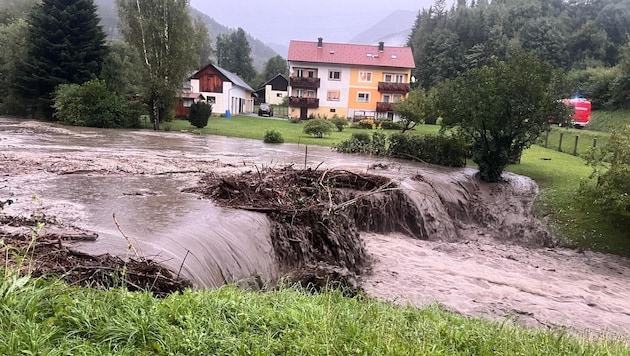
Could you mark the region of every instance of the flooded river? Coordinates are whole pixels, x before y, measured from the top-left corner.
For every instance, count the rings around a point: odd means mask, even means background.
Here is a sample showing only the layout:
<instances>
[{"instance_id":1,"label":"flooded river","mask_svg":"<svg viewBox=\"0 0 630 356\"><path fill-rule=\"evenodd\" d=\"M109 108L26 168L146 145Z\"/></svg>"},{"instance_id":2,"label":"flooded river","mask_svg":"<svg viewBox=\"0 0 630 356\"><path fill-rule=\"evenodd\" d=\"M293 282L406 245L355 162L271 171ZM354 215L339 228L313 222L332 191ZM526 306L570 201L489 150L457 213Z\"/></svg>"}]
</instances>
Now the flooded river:
<instances>
[{"instance_id":1,"label":"flooded river","mask_svg":"<svg viewBox=\"0 0 630 356\"><path fill-rule=\"evenodd\" d=\"M191 280L198 287L216 287L228 282L254 279L258 282L274 281L280 272L270 235L271 223L265 215L248 211L223 208L182 190L196 185L203 174L212 172L221 175L292 165L296 168L340 169L363 172L378 162L388 168L370 171L394 179L416 207L423 227L422 236L364 233L362 237L373 260L373 273L362 277L362 286L371 295L404 304L422 305L436 301L457 312L500 320L508 319L536 327L564 327L581 332L630 336L630 261L616 256L554 248L544 225L532 216L531 207L537 192L537 186L527 178L506 174L507 183L488 185L476 181L473 169L445 169L422 164L335 153L328 148L308 146L291 144L269 145L259 141L184 133L76 128L0 117L0 200L11 196L17 202L4 210L9 214L44 214L55 217L60 223L77 226L98 233L96 242L77 242L76 249L95 254L107 252L125 257L136 253L160 262L176 273ZM126 236L134 245L130 250Z\"/></svg>"}]
</instances>

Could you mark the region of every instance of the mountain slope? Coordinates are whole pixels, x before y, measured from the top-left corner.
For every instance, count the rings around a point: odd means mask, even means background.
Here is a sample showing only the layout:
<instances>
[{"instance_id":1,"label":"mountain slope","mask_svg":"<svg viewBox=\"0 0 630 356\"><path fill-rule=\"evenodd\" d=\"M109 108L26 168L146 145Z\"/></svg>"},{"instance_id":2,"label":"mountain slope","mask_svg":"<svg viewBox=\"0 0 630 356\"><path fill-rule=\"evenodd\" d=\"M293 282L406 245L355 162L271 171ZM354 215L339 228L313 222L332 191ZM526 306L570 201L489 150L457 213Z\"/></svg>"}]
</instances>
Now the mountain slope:
<instances>
[{"instance_id":1,"label":"mountain slope","mask_svg":"<svg viewBox=\"0 0 630 356\"><path fill-rule=\"evenodd\" d=\"M114 0L94 0L98 7L98 11L103 27L109 38L115 39L119 38L118 27L119 18ZM259 71L261 71L266 61L277 54L274 50L264 44L264 43L248 34L246 35L251 48L254 67ZM209 16L191 7L191 15L195 17L199 16L207 26L211 36L214 45L217 35L222 34L228 34L234 32L235 30L219 23Z\"/></svg>"},{"instance_id":2,"label":"mountain slope","mask_svg":"<svg viewBox=\"0 0 630 356\"><path fill-rule=\"evenodd\" d=\"M360 33L350 40L351 43L356 43L375 44L383 40L387 45L392 45L396 46L405 44L408 36L410 33L417 15L417 11L397 10L368 29Z\"/></svg>"}]
</instances>

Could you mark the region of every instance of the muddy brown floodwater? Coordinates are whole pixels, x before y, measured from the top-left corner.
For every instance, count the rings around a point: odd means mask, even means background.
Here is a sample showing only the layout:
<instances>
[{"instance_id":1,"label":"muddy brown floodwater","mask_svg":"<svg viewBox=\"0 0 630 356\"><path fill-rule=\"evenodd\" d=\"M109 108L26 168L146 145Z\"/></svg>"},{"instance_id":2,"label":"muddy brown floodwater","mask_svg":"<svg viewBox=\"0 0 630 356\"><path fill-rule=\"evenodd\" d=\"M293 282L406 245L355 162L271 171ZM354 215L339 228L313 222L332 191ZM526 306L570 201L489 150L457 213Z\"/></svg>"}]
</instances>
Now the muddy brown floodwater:
<instances>
[{"instance_id":1,"label":"muddy brown floodwater","mask_svg":"<svg viewBox=\"0 0 630 356\"><path fill-rule=\"evenodd\" d=\"M140 255L154 260L200 287L215 287L231 282L272 283L286 271L286 252L274 237L283 236L283 245L324 252L328 259L319 261L355 274L362 288L370 295L403 304L423 305L437 301L455 312L498 320L508 320L534 327L561 327L592 336L606 334L630 337L630 260L616 256L556 248L544 225L532 216L531 207L538 191L534 181L507 173L505 183L488 185L476 180L473 169L448 169L415 163L335 153L326 148L310 146L305 158L305 147L292 144L267 145L257 141L182 133L72 128L46 123L0 118L0 200L11 196L16 202L2 211L11 216L45 215L54 218L58 226L76 227L99 235L96 241L72 242L73 249L94 255L108 253L124 257L132 254L112 215ZM279 229L282 222L265 212L266 206L234 207L240 173L261 181L252 191L271 199L280 199L273 184L261 189L283 175L262 177L262 172L282 173L289 166L299 183L304 165L312 170L305 185L324 187L325 174L371 174L391 181L392 190L380 192L341 191L330 202L336 207L344 206L343 197L365 203L346 204L352 223L335 222L356 239L352 253L341 251L343 234L329 236L324 245L307 246L294 237L316 236L308 225ZM325 221L330 211L315 201ZM370 268L355 268L354 263L369 264ZM221 189L215 196L207 189ZM10 228L0 225L0 234ZM223 195L229 202L216 200Z\"/></svg>"}]
</instances>

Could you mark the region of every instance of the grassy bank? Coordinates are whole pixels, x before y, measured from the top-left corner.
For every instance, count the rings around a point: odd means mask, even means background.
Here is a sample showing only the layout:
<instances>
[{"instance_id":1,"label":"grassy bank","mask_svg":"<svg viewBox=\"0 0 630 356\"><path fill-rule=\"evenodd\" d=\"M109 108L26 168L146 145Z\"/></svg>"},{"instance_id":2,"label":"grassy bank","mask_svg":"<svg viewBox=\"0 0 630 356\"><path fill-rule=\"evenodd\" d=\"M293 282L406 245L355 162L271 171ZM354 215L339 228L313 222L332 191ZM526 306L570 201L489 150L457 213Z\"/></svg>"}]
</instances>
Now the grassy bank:
<instances>
[{"instance_id":1,"label":"grassy bank","mask_svg":"<svg viewBox=\"0 0 630 356\"><path fill-rule=\"evenodd\" d=\"M610 133L614 130L618 130L622 129L625 125L630 125L630 110L626 110L606 111L598 110L592 112L591 120L587 127L590 130L606 132Z\"/></svg>"},{"instance_id":2,"label":"grassy bank","mask_svg":"<svg viewBox=\"0 0 630 356\"><path fill-rule=\"evenodd\" d=\"M592 146L600 147L605 146L610 136L609 133L580 129L561 127L554 127L547 133L543 133L537 142L540 146L568 154L572 154L583 155L587 153ZM577 136L577 145L575 144Z\"/></svg>"},{"instance_id":3,"label":"grassy bank","mask_svg":"<svg viewBox=\"0 0 630 356\"><path fill-rule=\"evenodd\" d=\"M435 306L418 309L411 307L399 307L362 297L346 298L339 292L327 292L315 295L289 290L262 293L241 291L231 287L210 291L187 292L159 300L145 293L130 293L118 288L108 291L70 287L40 280L17 279L10 275L0 279L0 355L29 354L63 355L78 354L152 355L157 354L202 355L268 355L273 354L312 355L618 355L630 353L628 345L615 341L598 340L590 341L569 336L564 332L539 332L512 326L510 322L498 323L458 316Z\"/></svg>"},{"instance_id":4,"label":"grassy bank","mask_svg":"<svg viewBox=\"0 0 630 356\"><path fill-rule=\"evenodd\" d=\"M185 120L176 120L169 123L172 131L179 131L183 130L193 132L231 137L239 137L259 140L263 140L266 131L273 129L279 131L282 135L285 141L289 143L299 143L313 145L332 146L350 138L353 133L367 133L371 134L371 130L349 128L347 127L341 132L333 131L331 135L321 138L315 138L303 133L304 122L298 123L291 123L287 120L268 119L259 117L241 116L235 116L230 118L211 118L207 126L202 129L197 129ZM439 126L433 125L419 125L415 132L422 134L437 134L439 130ZM399 131L392 130L391 133Z\"/></svg>"}]
</instances>

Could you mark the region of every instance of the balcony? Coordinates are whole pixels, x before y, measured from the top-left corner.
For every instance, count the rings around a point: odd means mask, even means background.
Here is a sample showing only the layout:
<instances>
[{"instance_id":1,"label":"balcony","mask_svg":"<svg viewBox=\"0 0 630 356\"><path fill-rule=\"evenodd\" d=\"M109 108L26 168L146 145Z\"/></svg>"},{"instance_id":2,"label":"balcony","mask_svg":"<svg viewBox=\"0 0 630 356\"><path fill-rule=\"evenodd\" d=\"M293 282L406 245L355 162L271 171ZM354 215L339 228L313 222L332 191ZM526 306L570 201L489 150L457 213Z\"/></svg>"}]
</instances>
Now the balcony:
<instances>
[{"instance_id":1,"label":"balcony","mask_svg":"<svg viewBox=\"0 0 630 356\"><path fill-rule=\"evenodd\" d=\"M312 98L298 97L292 96L290 97L289 98L289 105L290 107L311 108L318 108L319 106L319 99L317 98Z\"/></svg>"},{"instance_id":2,"label":"balcony","mask_svg":"<svg viewBox=\"0 0 630 356\"><path fill-rule=\"evenodd\" d=\"M383 82L379 82L378 85L378 92L394 93L407 94L410 90L410 85L407 83L401 83Z\"/></svg>"},{"instance_id":3,"label":"balcony","mask_svg":"<svg viewBox=\"0 0 630 356\"><path fill-rule=\"evenodd\" d=\"M394 107L393 103L389 102L377 102L376 108L376 112L392 112L394 111Z\"/></svg>"},{"instance_id":4,"label":"balcony","mask_svg":"<svg viewBox=\"0 0 630 356\"><path fill-rule=\"evenodd\" d=\"M290 77L290 86L294 88L316 89L320 87L320 78L300 77Z\"/></svg>"}]
</instances>

